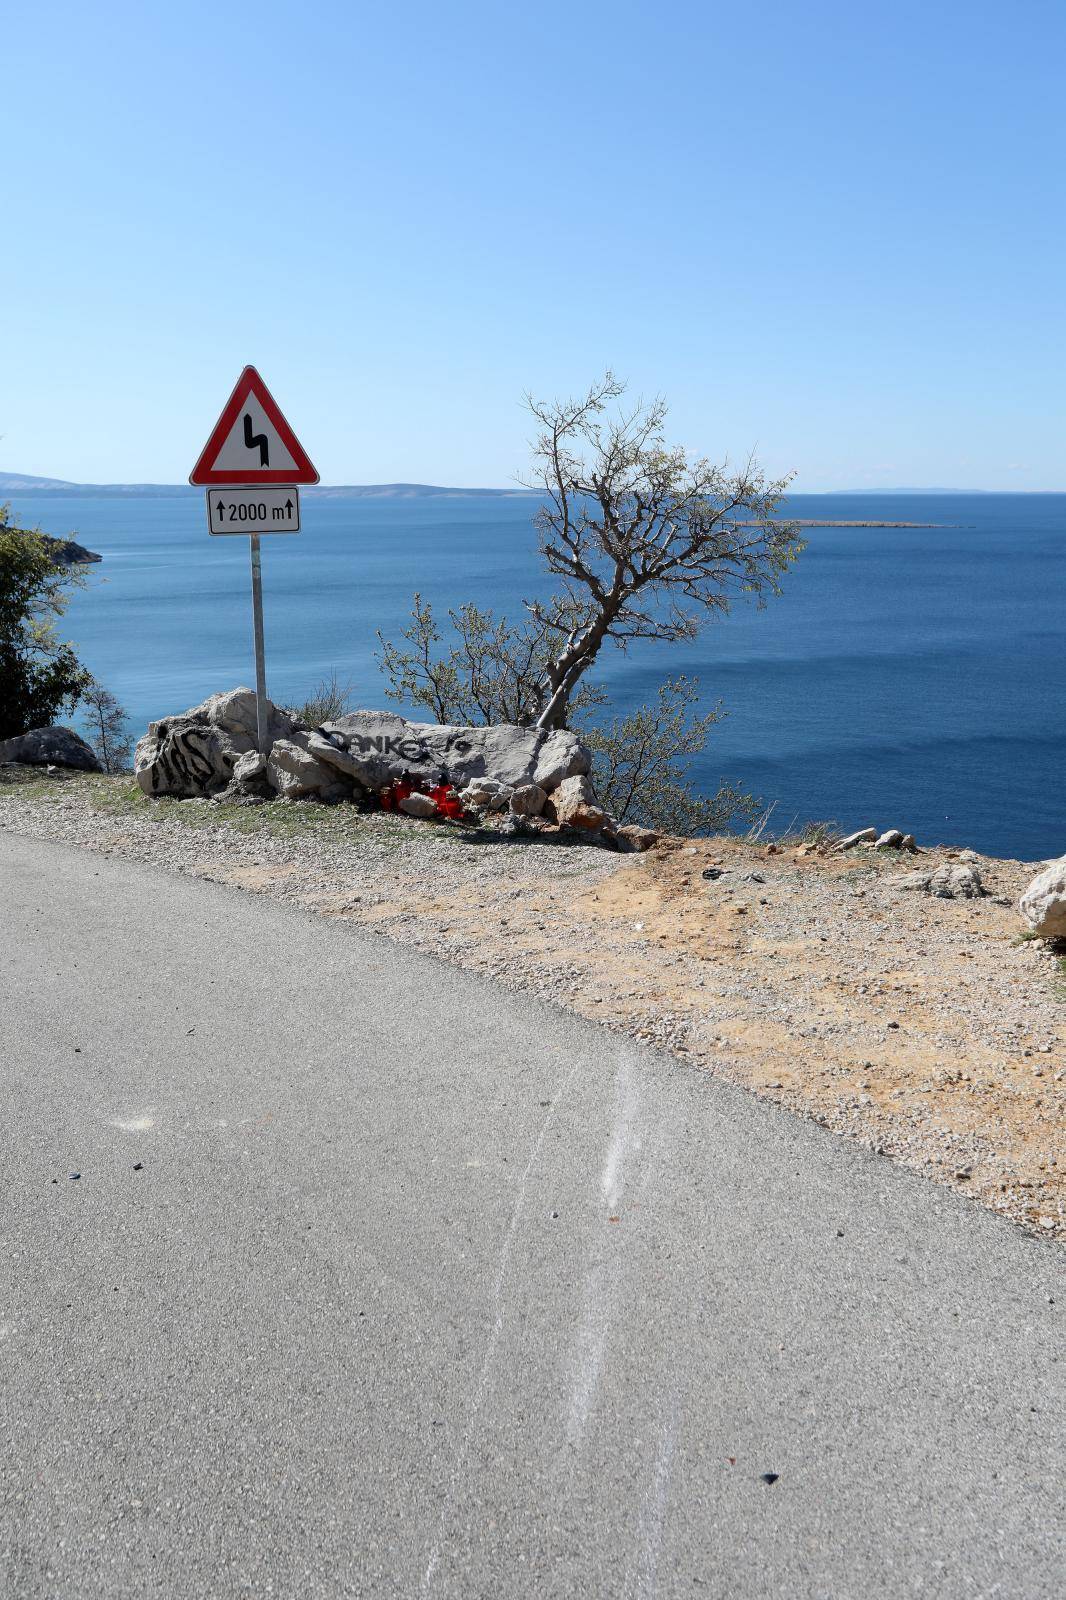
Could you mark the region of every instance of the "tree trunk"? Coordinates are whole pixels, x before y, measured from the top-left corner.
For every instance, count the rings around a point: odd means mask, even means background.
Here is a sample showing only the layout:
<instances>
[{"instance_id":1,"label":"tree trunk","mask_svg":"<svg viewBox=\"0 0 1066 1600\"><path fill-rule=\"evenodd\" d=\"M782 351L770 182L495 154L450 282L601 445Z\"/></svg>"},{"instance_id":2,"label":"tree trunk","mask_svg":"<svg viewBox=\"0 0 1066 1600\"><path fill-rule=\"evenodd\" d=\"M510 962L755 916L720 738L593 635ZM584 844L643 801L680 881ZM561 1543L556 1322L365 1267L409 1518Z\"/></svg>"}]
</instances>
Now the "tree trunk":
<instances>
[{"instance_id":1,"label":"tree trunk","mask_svg":"<svg viewBox=\"0 0 1066 1600\"><path fill-rule=\"evenodd\" d=\"M571 698L579 681L594 661L619 607L612 597L582 639L576 642L554 662L549 664L547 671L551 694L535 725L538 729L553 730L564 728Z\"/></svg>"}]
</instances>

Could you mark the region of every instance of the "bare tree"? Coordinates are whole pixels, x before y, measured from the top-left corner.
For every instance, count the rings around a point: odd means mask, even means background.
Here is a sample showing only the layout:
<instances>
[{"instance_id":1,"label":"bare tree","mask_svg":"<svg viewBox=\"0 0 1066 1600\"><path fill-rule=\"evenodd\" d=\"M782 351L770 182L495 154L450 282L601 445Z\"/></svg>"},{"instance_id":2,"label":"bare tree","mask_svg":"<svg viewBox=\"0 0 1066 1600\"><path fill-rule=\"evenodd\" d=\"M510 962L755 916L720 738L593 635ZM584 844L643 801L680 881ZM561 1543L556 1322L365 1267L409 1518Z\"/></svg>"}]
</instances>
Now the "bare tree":
<instances>
[{"instance_id":1,"label":"bare tree","mask_svg":"<svg viewBox=\"0 0 1066 1600\"><path fill-rule=\"evenodd\" d=\"M127 714L114 695L93 679L82 692L81 699L84 709L83 715L87 726L88 740L106 773L112 774L128 770L131 764L133 744L127 725Z\"/></svg>"},{"instance_id":2,"label":"bare tree","mask_svg":"<svg viewBox=\"0 0 1066 1600\"><path fill-rule=\"evenodd\" d=\"M774 517L790 479L770 483L751 460L738 474L665 444L666 404L661 399L626 410L611 409L626 387L609 373L578 401L543 403L526 396L538 426L529 485L546 497L535 519L544 565L562 585L548 600L525 601L526 616L517 627L469 605L450 615L456 641L445 657L433 653L439 639L429 607L416 597L413 625L403 636L410 648L383 643L382 666L397 697L429 706L441 721L510 720L546 729L563 727L582 704L600 703L602 695L582 682L607 640L624 650L632 639L689 640L743 594L762 606L802 547L795 526Z\"/></svg>"},{"instance_id":3,"label":"bare tree","mask_svg":"<svg viewBox=\"0 0 1066 1600\"><path fill-rule=\"evenodd\" d=\"M780 577L802 548L795 526L773 518L790 479L769 482L751 460L738 474L665 444L666 404L661 398L609 416L606 409L626 388L609 373L580 400L546 404L526 397L541 430L535 442L533 484L548 497L535 520L547 569L562 580L562 595L528 609L556 645L544 672L544 702L535 723L544 729L564 726L572 694L607 639L622 647L639 638L673 641L692 639L709 619L726 614L735 595L747 594L763 605L767 595L780 593Z\"/></svg>"}]
</instances>

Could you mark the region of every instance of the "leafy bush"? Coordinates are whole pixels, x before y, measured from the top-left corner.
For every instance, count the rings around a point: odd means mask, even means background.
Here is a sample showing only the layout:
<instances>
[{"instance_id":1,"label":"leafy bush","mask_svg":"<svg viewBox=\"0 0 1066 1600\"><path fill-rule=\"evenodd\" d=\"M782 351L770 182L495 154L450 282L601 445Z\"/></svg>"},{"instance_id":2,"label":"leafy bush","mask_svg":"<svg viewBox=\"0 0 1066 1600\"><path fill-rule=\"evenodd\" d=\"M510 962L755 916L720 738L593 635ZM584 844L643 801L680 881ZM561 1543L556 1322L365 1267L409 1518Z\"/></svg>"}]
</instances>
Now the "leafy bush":
<instances>
[{"instance_id":1,"label":"leafy bush","mask_svg":"<svg viewBox=\"0 0 1066 1600\"><path fill-rule=\"evenodd\" d=\"M57 564L48 541L38 530L24 529L12 520L7 506L0 506L0 739L15 736L34 728L53 724L62 710L74 707L91 680L69 645L58 641L54 619L66 611L70 589L83 581L77 571Z\"/></svg>"},{"instance_id":2,"label":"leafy bush","mask_svg":"<svg viewBox=\"0 0 1066 1600\"><path fill-rule=\"evenodd\" d=\"M723 783L713 795L703 795L693 788L689 774L693 758L704 750L710 731L725 715L720 705L701 716L691 714L698 699L699 681L680 676L661 685L657 701L603 726L584 724L578 731L593 753L593 783L600 803L622 823L629 823L676 835L691 836L719 832L735 824L750 824L760 813L762 802L731 783Z\"/></svg>"},{"instance_id":3,"label":"leafy bush","mask_svg":"<svg viewBox=\"0 0 1066 1600\"><path fill-rule=\"evenodd\" d=\"M350 710L354 694L354 685L349 681L341 684L336 669L332 669L327 677L321 680L314 688L309 698L299 706L289 708L289 714L299 723L306 727L316 727L325 722L336 720Z\"/></svg>"}]
</instances>

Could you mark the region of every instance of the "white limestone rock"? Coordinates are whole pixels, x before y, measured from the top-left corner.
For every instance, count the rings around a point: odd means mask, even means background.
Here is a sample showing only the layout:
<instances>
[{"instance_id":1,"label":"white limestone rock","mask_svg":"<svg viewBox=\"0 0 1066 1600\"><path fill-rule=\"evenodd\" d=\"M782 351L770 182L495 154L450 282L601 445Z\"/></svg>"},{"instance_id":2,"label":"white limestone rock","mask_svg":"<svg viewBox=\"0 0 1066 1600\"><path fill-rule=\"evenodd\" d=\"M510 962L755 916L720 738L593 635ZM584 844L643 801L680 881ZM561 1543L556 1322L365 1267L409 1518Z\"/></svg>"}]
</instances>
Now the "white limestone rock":
<instances>
[{"instance_id":1,"label":"white limestone rock","mask_svg":"<svg viewBox=\"0 0 1066 1600\"><path fill-rule=\"evenodd\" d=\"M513 814L529 817L541 816L547 797L546 791L536 783L516 787L510 795L509 809Z\"/></svg>"},{"instance_id":2,"label":"white limestone rock","mask_svg":"<svg viewBox=\"0 0 1066 1600\"><path fill-rule=\"evenodd\" d=\"M138 782L145 794L196 797L216 795L229 786L239 758L256 751L256 698L254 690L244 687L211 696L201 704L175 716L151 723L146 734L137 743L133 768ZM271 736L285 739L295 730L291 718L268 702Z\"/></svg>"},{"instance_id":3,"label":"white limestone rock","mask_svg":"<svg viewBox=\"0 0 1066 1600\"><path fill-rule=\"evenodd\" d=\"M1023 893L1020 900L1020 910L1030 929L1042 938L1066 938L1066 855L1050 864L1033 879Z\"/></svg>"},{"instance_id":4,"label":"white limestone rock","mask_svg":"<svg viewBox=\"0 0 1066 1600\"><path fill-rule=\"evenodd\" d=\"M590 781L586 775L575 775L565 779L548 797L544 809L545 816L558 824L592 831L601 829L608 820L606 813L599 805Z\"/></svg>"},{"instance_id":5,"label":"white limestone rock","mask_svg":"<svg viewBox=\"0 0 1066 1600\"><path fill-rule=\"evenodd\" d=\"M421 819L429 819L438 816L438 809L434 800L429 796L416 791L399 801L399 809L409 816Z\"/></svg>"},{"instance_id":6,"label":"white limestone rock","mask_svg":"<svg viewBox=\"0 0 1066 1600\"><path fill-rule=\"evenodd\" d=\"M874 843L878 836L877 828L869 827L854 832L841 840L838 847L839 851L846 851L862 843Z\"/></svg>"},{"instance_id":7,"label":"white limestone rock","mask_svg":"<svg viewBox=\"0 0 1066 1600\"><path fill-rule=\"evenodd\" d=\"M565 731L546 732L507 724L481 727L461 727L413 722L393 713L363 710L323 724L319 731L332 747L321 757L368 789L379 791L407 771L416 780L432 780L444 769L459 792L486 779L509 791L532 783L549 792L570 777L587 773L591 768L591 755L575 734Z\"/></svg>"},{"instance_id":8,"label":"white limestone rock","mask_svg":"<svg viewBox=\"0 0 1066 1600\"><path fill-rule=\"evenodd\" d=\"M490 779L476 779L461 790L459 796L464 808L471 810L494 812L504 811L508 809L511 791L508 787Z\"/></svg>"},{"instance_id":9,"label":"white limestone rock","mask_svg":"<svg viewBox=\"0 0 1066 1600\"><path fill-rule=\"evenodd\" d=\"M319 752L326 741L302 730L294 730L288 737L275 740L266 763L266 775L271 788L283 798L300 799L314 796L328 801L352 797L352 784L342 780L334 767L319 759Z\"/></svg>"}]
</instances>

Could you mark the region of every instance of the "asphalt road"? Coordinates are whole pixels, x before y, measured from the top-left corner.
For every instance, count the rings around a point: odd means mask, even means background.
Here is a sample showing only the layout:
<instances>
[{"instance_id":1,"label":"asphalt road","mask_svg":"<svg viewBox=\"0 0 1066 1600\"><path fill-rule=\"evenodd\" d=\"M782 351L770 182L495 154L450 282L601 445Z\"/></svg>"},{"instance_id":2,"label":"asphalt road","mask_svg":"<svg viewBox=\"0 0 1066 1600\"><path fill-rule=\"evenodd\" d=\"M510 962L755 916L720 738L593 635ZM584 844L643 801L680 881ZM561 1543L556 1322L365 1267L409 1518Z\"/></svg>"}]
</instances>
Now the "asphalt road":
<instances>
[{"instance_id":1,"label":"asphalt road","mask_svg":"<svg viewBox=\"0 0 1066 1600\"><path fill-rule=\"evenodd\" d=\"M3 1099L0 1348L0 1589L12 1598L413 1596L1028 1597L1063 1593L1063 1276L1051 1247L880 1160L693 1070L371 937L249 896L88 854L0 835L0 1029Z\"/></svg>"}]
</instances>

